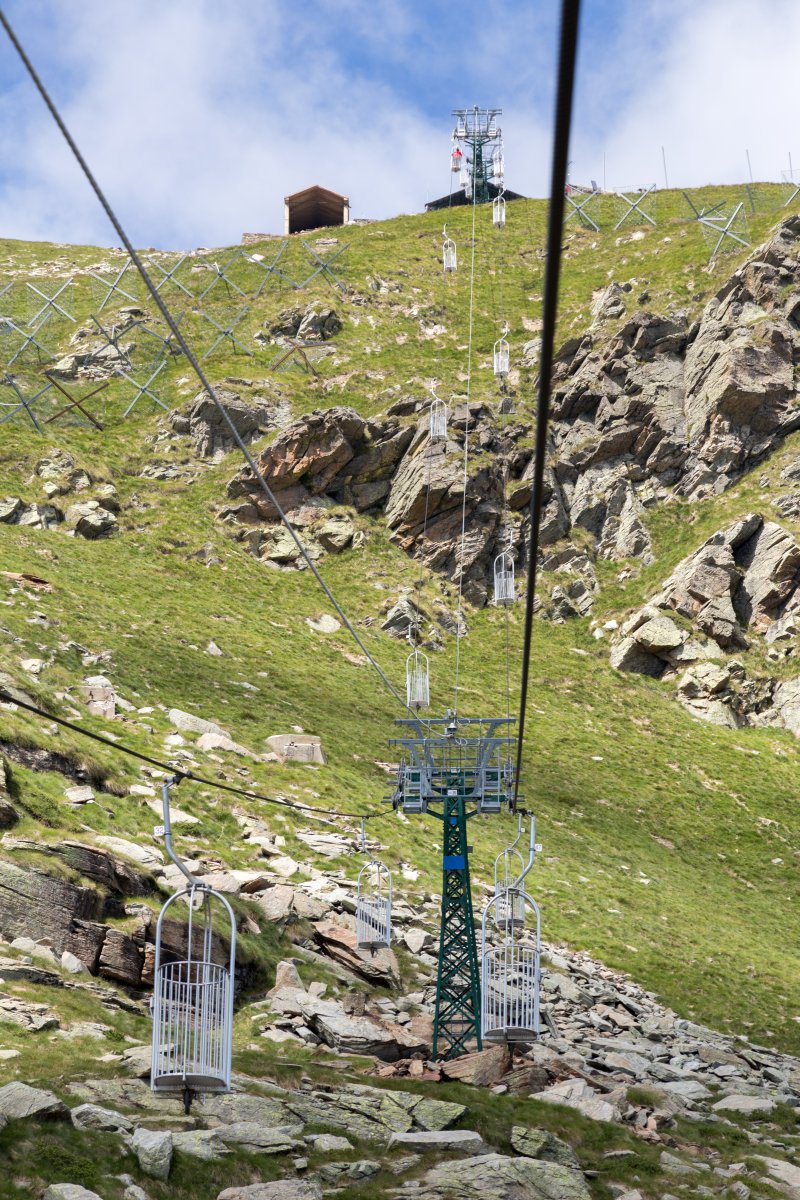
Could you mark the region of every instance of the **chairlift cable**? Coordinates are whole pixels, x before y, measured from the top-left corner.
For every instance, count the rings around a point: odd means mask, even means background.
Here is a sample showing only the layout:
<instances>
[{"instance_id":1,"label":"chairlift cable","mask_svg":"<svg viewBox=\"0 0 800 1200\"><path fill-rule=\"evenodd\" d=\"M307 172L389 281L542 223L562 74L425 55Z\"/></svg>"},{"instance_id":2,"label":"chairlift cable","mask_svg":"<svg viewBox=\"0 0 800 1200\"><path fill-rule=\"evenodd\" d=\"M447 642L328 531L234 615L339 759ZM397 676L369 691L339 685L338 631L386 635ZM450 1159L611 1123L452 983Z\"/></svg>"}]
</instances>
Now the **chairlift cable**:
<instances>
[{"instance_id":1,"label":"chairlift cable","mask_svg":"<svg viewBox=\"0 0 800 1200\"><path fill-rule=\"evenodd\" d=\"M476 245L476 174L473 163L472 184L472 221L468 331L467 388L464 435L464 461L460 553L458 576L458 603L456 625L456 652L453 712L457 717L458 711L461 648L463 621L463 584L466 528L466 506L468 479L469 451L469 435L473 342L474 292Z\"/></svg>"},{"instance_id":2,"label":"chairlift cable","mask_svg":"<svg viewBox=\"0 0 800 1200\"><path fill-rule=\"evenodd\" d=\"M267 796L202 776L192 771L152 757L122 743L83 727L66 719L55 715L10 693L0 686L0 702L14 705L32 714L123 754L160 769L168 774L251 800L255 800L282 808L318 815L356 819L372 819L387 815L380 810L359 814L321 808L299 802Z\"/></svg>"},{"instance_id":3,"label":"chairlift cable","mask_svg":"<svg viewBox=\"0 0 800 1200\"><path fill-rule=\"evenodd\" d=\"M529 510L531 519L529 540L523 653L514 794L515 805L519 796L529 681L540 528L543 506L544 477L551 382L557 315L565 190L573 100L580 6L580 0L562 0L558 75L547 236L543 307L542 340L538 387L534 469Z\"/></svg>"},{"instance_id":4,"label":"chairlift cable","mask_svg":"<svg viewBox=\"0 0 800 1200\"><path fill-rule=\"evenodd\" d=\"M189 346L172 314L155 286L114 211L73 138L59 111L23 48L2 9L0 9L0 21L16 51L122 243L139 273L149 293L201 384L219 412L259 486L275 509L280 519L295 543L302 557L355 641L390 692L403 707L408 707L367 647L322 576L255 462L233 421Z\"/></svg>"},{"instance_id":5,"label":"chairlift cable","mask_svg":"<svg viewBox=\"0 0 800 1200\"><path fill-rule=\"evenodd\" d=\"M500 295L500 311L505 311L504 295L509 257L508 237L504 220L503 225L499 226L494 222L494 205L491 214L493 233L495 273L489 276L492 305L493 323L498 326L498 308L496 296ZM509 440L507 434L510 421L509 412L503 412L503 399L501 398L498 415L501 438L500 454L502 475L502 497L501 534L507 530L507 545L501 548L511 553L511 543L509 522L508 485L509 466L508 461ZM504 604L505 663L506 705L506 717L510 721L511 709L510 628L510 604ZM500 329L502 337L508 324L504 316ZM501 396L505 397L505 378L500 381ZM500 280L495 290L495 279L498 275ZM509 763L512 755L509 748ZM506 189L503 185L501 196Z\"/></svg>"}]
</instances>

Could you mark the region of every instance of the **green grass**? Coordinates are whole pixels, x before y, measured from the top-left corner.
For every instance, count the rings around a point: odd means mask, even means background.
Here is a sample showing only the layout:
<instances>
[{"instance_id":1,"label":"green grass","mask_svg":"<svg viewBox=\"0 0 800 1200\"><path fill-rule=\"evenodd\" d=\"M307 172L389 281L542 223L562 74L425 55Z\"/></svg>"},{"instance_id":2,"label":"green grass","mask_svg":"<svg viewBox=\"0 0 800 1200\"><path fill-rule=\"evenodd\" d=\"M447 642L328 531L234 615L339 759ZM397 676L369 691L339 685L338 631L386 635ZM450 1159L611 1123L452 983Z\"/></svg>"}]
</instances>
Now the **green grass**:
<instances>
[{"instance_id":1,"label":"green grass","mask_svg":"<svg viewBox=\"0 0 800 1200\"><path fill-rule=\"evenodd\" d=\"M396 704L367 666L354 662L348 634L318 635L306 622L330 608L309 574L269 570L254 560L215 518L238 459L200 468L196 483L140 479L142 464L177 454L192 462L187 441L162 450L148 441L163 422L145 399L124 423L125 387L112 384L104 433L54 424L43 439L21 421L2 426L0 493L43 499L31 467L51 445L64 447L98 479L114 479L122 501L121 535L96 543L16 527L0 529L0 567L46 577L53 591L20 590L0 575L1 666L48 704L69 689L76 709L82 676L103 672L133 704L156 709L109 723L83 715L85 727L114 733L136 748L162 758L172 705L216 719L247 747L263 753L265 737L297 725L322 736L330 765L319 770L232 758L203 767L264 793L352 811L382 807ZM794 879L800 850L794 737L775 730L726 731L694 722L674 701L670 685L619 675L607 665L608 647L581 621L536 627L524 791L544 845L533 880L548 941L566 941L630 972L682 1015L799 1052L800 1027L795 985L800 962ZM216 384L231 376L265 382L262 392L284 396L295 413L342 402L372 415L402 395L421 395L430 375L445 382L442 392L464 393L470 213L460 209L447 222L459 245L460 271L444 288L446 334L420 339L418 322L442 317L442 285L436 258L443 214L403 218L334 234L352 243L344 259L348 286L367 301L358 305L318 280L306 294L268 292L253 308L252 321L267 327L283 307L317 299L337 306L345 322L318 380L293 370L274 376L267 369L273 350L251 359L224 352L207 361ZM690 319L745 255L722 256L709 270L700 231L684 219L678 192L659 195L659 227L635 242L567 227L561 336L586 328L593 293L612 278L637 281L627 303L646 289L656 310L682 307ZM151 842L155 815L140 799L121 794L143 777L135 764L111 751L14 714L2 713L3 739L29 741L77 757L106 782L97 804L75 811L63 802L63 777L13 767L15 795L23 816L14 834L48 841L100 832ZM487 360L501 314L509 318L515 358L540 319L545 205L532 201L512 204L502 236L478 213L475 397L495 406L500 397ZM617 565L601 563L596 617L623 616L654 592L678 560L736 514L763 505L758 469L721 498L659 506L649 519L658 561L620 583ZM400 685L407 649L379 631L380 608L420 576L373 518L360 516L368 545L323 561L324 576L391 678ZM184 782L174 800L201 818L201 825L178 833L179 847L216 855L234 867L253 866L254 852L243 843L234 814L248 810L286 837L288 854L326 868L294 835L311 821ZM469 636L462 645L462 712L506 711L503 614L488 609L468 612ZM389 865L408 860L422 871L417 884L404 886L412 901L440 888L438 832L419 821L400 823L386 811L374 827ZM65 273L111 257L106 251L0 242L0 270L57 261ZM473 877L488 882L492 861L509 833L509 820L473 821ZM450 637L431 661L434 711L451 703L455 648ZM758 212L750 220L753 241L765 236L777 216L778 190L756 189ZM168 370L164 397L175 407L197 392L180 359ZM518 684L523 614L510 614L513 712ZM532 412L534 372L522 369L513 388L521 420ZM424 596L456 607L452 589L425 575ZM95 301L88 281L75 284L74 310L85 319ZM33 654L49 661L38 681L24 677L18 661ZM206 568L191 553L210 540L223 562ZM109 658L85 669L70 640ZM402 289L378 295L366 280L377 275ZM211 638L224 650L220 659L202 652ZM197 335L201 318L188 316L186 330Z\"/></svg>"}]
</instances>

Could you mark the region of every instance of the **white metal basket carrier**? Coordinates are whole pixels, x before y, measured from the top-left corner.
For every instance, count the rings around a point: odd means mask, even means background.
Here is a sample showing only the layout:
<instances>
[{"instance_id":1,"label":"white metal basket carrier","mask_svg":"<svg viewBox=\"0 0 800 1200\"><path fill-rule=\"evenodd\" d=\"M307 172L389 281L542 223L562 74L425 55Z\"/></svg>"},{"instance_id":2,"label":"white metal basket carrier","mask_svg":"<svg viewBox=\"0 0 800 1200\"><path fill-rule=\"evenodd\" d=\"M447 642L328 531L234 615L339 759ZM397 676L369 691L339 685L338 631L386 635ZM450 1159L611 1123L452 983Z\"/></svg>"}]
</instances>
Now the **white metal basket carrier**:
<instances>
[{"instance_id":1,"label":"white metal basket carrier","mask_svg":"<svg viewBox=\"0 0 800 1200\"><path fill-rule=\"evenodd\" d=\"M361 850L370 858L359 874L357 886L356 921L357 948L372 951L390 947L392 932L391 916L392 902L392 879L390 870L371 854L366 844L365 819L361 820Z\"/></svg>"},{"instance_id":2,"label":"white metal basket carrier","mask_svg":"<svg viewBox=\"0 0 800 1200\"><path fill-rule=\"evenodd\" d=\"M538 905L525 891L524 880L533 865L535 853L535 824L532 819L529 859L521 874L510 880L507 871L514 861L510 853L500 872L495 894L484 908L482 918L481 991L481 1037L486 1042L535 1041L540 1032L540 915ZM515 842L508 850L514 851Z\"/></svg>"},{"instance_id":3,"label":"white metal basket carrier","mask_svg":"<svg viewBox=\"0 0 800 1200\"><path fill-rule=\"evenodd\" d=\"M169 807L169 789L175 781L171 779L163 784L164 834L166 852L187 879L187 885L168 899L162 908L157 923L155 948L151 1085L153 1092L181 1095L188 1113L194 1095L225 1092L230 1089L231 1075L236 928L234 913L226 898L192 876L173 849ZM188 904L187 946L185 958L165 960L164 923L169 910L179 902ZM229 953L223 963L214 961L215 937L212 918L215 905L220 907L226 922L230 945Z\"/></svg>"}]
</instances>

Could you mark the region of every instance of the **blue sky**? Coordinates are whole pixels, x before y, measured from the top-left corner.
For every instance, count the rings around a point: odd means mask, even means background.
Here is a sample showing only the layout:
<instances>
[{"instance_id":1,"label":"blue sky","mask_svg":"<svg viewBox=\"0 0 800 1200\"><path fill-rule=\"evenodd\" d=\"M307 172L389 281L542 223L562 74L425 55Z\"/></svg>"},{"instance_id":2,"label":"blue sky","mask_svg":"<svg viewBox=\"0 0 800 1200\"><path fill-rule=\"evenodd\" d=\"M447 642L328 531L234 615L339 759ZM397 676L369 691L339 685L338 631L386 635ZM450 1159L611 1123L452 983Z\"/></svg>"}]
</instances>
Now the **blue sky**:
<instances>
[{"instance_id":1,"label":"blue sky","mask_svg":"<svg viewBox=\"0 0 800 1200\"><path fill-rule=\"evenodd\" d=\"M460 4L436 0L157 0L8 0L4 8L137 244L184 248L238 241L243 230L280 231L283 195L315 181L350 194L354 216L380 217L420 210L427 198L447 192L451 107L476 103L503 109L507 185L526 194L544 195L548 177L558 11L558 0L464 0ZM571 174L574 181L604 180L609 188L664 182L660 146L665 146L671 185L743 181L748 148L757 179L779 178L791 152L800 167L795 77L800 41L800 4L786 0L584 0ZM0 235L110 244L113 235L4 36L0 34Z\"/></svg>"}]
</instances>

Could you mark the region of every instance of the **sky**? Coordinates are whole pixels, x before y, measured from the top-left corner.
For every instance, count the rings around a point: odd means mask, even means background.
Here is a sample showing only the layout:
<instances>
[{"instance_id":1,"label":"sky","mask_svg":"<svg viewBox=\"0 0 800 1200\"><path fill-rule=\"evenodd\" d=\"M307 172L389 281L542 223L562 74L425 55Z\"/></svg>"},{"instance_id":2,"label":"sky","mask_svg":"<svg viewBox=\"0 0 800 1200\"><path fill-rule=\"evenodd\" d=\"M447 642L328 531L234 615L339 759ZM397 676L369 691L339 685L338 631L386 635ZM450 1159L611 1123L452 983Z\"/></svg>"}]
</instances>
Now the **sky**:
<instances>
[{"instance_id":1,"label":"sky","mask_svg":"<svg viewBox=\"0 0 800 1200\"><path fill-rule=\"evenodd\" d=\"M559 9L559 0L223 0L8 0L3 8L135 244L178 249L238 243L243 231L282 232L283 196L315 182L349 195L353 217L379 218L422 210L426 200L448 193L452 107L501 107L507 186L526 195L544 196L548 187ZM780 179L791 158L800 171L796 70L800 44L800 4L795 0L583 0L570 180L621 189L664 183L663 146L670 187L742 182L748 178L747 154L756 180ZM0 29L0 236L111 245L117 240L11 46Z\"/></svg>"}]
</instances>

